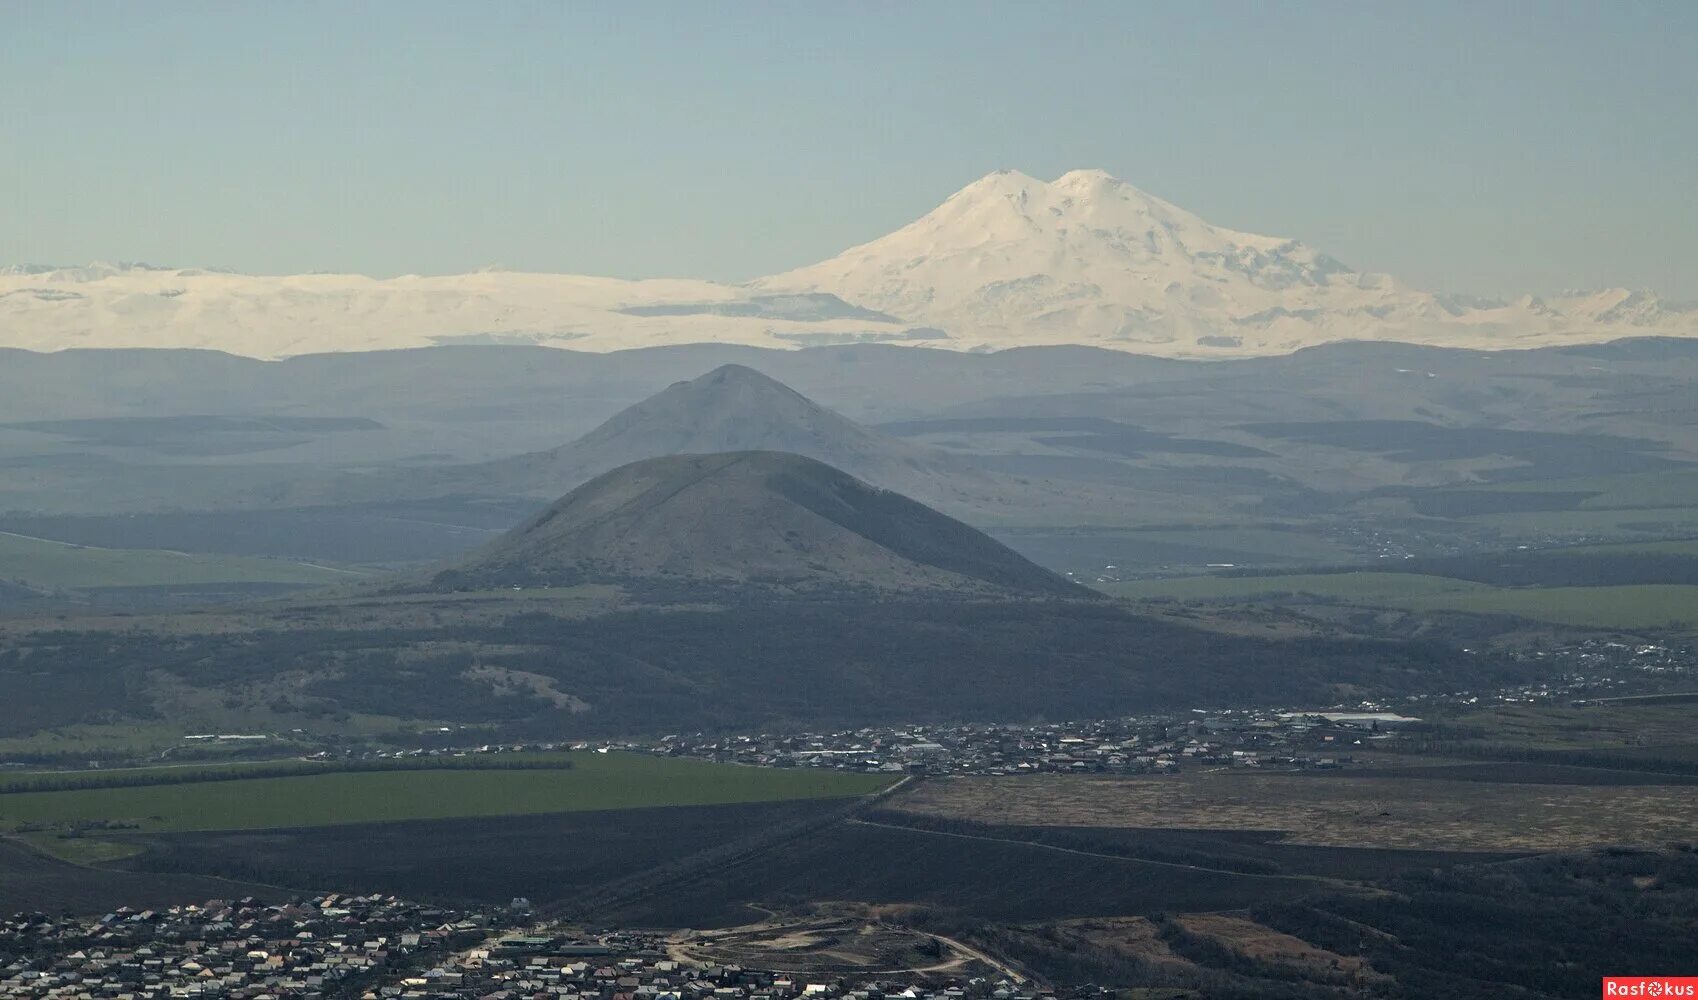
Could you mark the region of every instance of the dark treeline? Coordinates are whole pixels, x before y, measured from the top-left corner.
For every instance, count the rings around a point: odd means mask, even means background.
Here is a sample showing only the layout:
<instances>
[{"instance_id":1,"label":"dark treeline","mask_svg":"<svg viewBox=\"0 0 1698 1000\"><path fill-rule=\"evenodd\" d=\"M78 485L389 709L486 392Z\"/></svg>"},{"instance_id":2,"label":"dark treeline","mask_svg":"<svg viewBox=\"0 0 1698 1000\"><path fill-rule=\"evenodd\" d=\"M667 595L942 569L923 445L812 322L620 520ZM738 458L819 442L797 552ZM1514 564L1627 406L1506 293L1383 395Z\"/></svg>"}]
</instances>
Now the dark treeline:
<instances>
[{"instance_id":1,"label":"dark treeline","mask_svg":"<svg viewBox=\"0 0 1698 1000\"><path fill-rule=\"evenodd\" d=\"M7 778L0 777L0 795L30 792L42 792L171 785L360 772L454 770L567 770L573 767L572 761L561 759L515 759L492 755L452 758L433 757L325 762L291 761L266 764L202 767L158 768L130 771L103 771Z\"/></svg>"}]
</instances>

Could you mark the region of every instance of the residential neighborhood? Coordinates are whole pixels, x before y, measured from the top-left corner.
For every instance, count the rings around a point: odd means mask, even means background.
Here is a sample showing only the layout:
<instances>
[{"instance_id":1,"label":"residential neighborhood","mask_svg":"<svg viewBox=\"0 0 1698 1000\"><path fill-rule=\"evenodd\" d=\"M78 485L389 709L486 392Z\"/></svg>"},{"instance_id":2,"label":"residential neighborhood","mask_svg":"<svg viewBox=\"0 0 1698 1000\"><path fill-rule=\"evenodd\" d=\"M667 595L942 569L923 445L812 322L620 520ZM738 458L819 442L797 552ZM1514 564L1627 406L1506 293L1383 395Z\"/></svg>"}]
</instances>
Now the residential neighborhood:
<instances>
[{"instance_id":1,"label":"residential neighborhood","mask_svg":"<svg viewBox=\"0 0 1698 1000\"><path fill-rule=\"evenodd\" d=\"M341 997L363 1000L555 1000L923 1000L1040 1000L1057 994L986 965L966 969L974 975L911 973L821 975L679 961L659 935L605 930L592 932L530 923L527 901L485 912L463 912L382 896L347 896L332 894L271 904L248 898L146 911L120 910L89 921L23 913L0 922L0 997L39 1000L176 1000L183 997L246 1000ZM1074 989L1060 995L1082 1000L1100 995L1096 989Z\"/></svg>"}]
</instances>

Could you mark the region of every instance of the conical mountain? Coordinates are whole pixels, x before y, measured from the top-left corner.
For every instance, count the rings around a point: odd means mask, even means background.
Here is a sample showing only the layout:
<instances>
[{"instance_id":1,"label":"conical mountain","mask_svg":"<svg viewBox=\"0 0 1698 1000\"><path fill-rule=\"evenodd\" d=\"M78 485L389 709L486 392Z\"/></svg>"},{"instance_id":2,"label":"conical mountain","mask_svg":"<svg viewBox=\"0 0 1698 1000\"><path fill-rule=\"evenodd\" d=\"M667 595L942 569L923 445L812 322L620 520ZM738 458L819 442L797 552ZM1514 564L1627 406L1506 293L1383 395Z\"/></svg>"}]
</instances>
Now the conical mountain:
<instances>
[{"instance_id":1,"label":"conical mountain","mask_svg":"<svg viewBox=\"0 0 1698 1000\"><path fill-rule=\"evenodd\" d=\"M729 363L692 380L679 382L615 415L585 436L558 448L501 459L471 467L472 481L501 492L556 496L604 472L638 460L671 455L748 451L774 451L804 455L885 488L911 492L932 503L949 498L962 480L974 475L957 460L873 431L811 401L789 387L749 367Z\"/></svg>"},{"instance_id":2,"label":"conical mountain","mask_svg":"<svg viewBox=\"0 0 1698 1000\"><path fill-rule=\"evenodd\" d=\"M609 583L711 589L755 587L784 593L853 592L1088 596L1086 591L1031 562L982 533L898 493L873 486L811 458L768 450L654 458L629 464L593 479L463 562L434 578L438 588L475 589Z\"/></svg>"}]
</instances>

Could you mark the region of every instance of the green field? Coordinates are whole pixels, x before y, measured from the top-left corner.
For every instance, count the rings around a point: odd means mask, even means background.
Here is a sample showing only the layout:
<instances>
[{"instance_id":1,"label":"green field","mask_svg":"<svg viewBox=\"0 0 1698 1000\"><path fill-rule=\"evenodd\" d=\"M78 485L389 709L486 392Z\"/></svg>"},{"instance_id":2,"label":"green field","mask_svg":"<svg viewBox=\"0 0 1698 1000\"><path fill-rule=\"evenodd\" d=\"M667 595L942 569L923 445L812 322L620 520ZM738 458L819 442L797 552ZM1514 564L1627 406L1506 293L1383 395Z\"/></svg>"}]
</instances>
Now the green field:
<instances>
[{"instance_id":1,"label":"green field","mask_svg":"<svg viewBox=\"0 0 1698 1000\"><path fill-rule=\"evenodd\" d=\"M1354 555L1350 549L1316 533L1305 531L1219 525L1199 528L1173 528L1128 532L1121 536L1127 540L1191 550L1209 554L1215 561L1237 561L1242 563L1291 562L1322 564L1350 559Z\"/></svg>"},{"instance_id":2,"label":"green field","mask_svg":"<svg viewBox=\"0 0 1698 1000\"><path fill-rule=\"evenodd\" d=\"M1625 541L1698 535L1698 471L1675 470L1667 471L1470 484L1466 492L1509 494L1525 493L1588 494L1574 509L1458 514L1455 521L1491 528L1505 539L1544 544L1555 538L1583 541L1619 539Z\"/></svg>"},{"instance_id":3,"label":"green field","mask_svg":"<svg viewBox=\"0 0 1698 1000\"><path fill-rule=\"evenodd\" d=\"M102 724L78 724L21 736L0 738L0 760L10 755L38 755L42 754L83 755L90 759L98 758L131 757L157 753L163 749L182 744L185 726L154 723L106 723Z\"/></svg>"},{"instance_id":4,"label":"green field","mask_svg":"<svg viewBox=\"0 0 1698 1000\"><path fill-rule=\"evenodd\" d=\"M584 754L569 752L528 752L524 753L423 755L347 760L292 757L260 760L126 767L107 767L73 770L22 770L0 773L0 796L27 792L192 784L204 782L319 775L346 772L557 770L574 769Z\"/></svg>"},{"instance_id":5,"label":"green field","mask_svg":"<svg viewBox=\"0 0 1698 1000\"><path fill-rule=\"evenodd\" d=\"M1595 587L1508 588L1438 576L1393 573L1363 572L1243 577L1203 576L1106 584L1101 588L1113 595L1135 599L1166 599L1188 601L1265 601L1303 595L1368 607L1382 607L1421 612L1447 611L1505 615L1587 627L1651 628L1667 625L1698 626L1698 585L1642 585Z\"/></svg>"},{"instance_id":6,"label":"green field","mask_svg":"<svg viewBox=\"0 0 1698 1000\"><path fill-rule=\"evenodd\" d=\"M1698 471L1660 471L1601 476L1531 480L1509 483L1483 485L1479 488L1499 492L1590 492L1598 494L1582 502L1582 509L1626 508L1698 506Z\"/></svg>"},{"instance_id":7,"label":"green field","mask_svg":"<svg viewBox=\"0 0 1698 1000\"><path fill-rule=\"evenodd\" d=\"M1673 540L1573 546L1551 551L1564 555L1607 555L1640 554L1688 557L1698 557L1698 540L1692 539Z\"/></svg>"},{"instance_id":8,"label":"green field","mask_svg":"<svg viewBox=\"0 0 1698 1000\"><path fill-rule=\"evenodd\" d=\"M1597 509L1587 507L1579 510L1481 514L1462 518L1465 522L1493 527L1503 533L1505 537L1539 539L1549 536L1616 537L1627 538L1698 534L1698 507L1669 507Z\"/></svg>"},{"instance_id":9,"label":"green field","mask_svg":"<svg viewBox=\"0 0 1698 1000\"><path fill-rule=\"evenodd\" d=\"M1437 596L1469 594L1493 589L1488 585L1436 576L1372 572L1354 572L1331 574L1289 574L1245 577L1211 576L1184 577L1105 584L1101 588L1118 596L1141 599L1162 598L1181 600L1233 600L1293 594L1304 594L1368 604L1390 604Z\"/></svg>"},{"instance_id":10,"label":"green field","mask_svg":"<svg viewBox=\"0 0 1698 1000\"><path fill-rule=\"evenodd\" d=\"M767 769L629 754L573 753L571 770L516 770L363 772L69 791L0 793L0 831L17 832L23 826L65 827L77 823L123 823L141 831L170 832L308 827L367 822L533 814L663 806L744 803L862 795L890 784L891 776L840 773L813 769Z\"/></svg>"},{"instance_id":11,"label":"green field","mask_svg":"<svg viewBox=\"0 0 1698 1000\"><path fill-rule=\"evenodd\" d=\"M1580 626L1604 628L1656 628L1667 626L1686 628L1698 626L1698 585L1643 584L1607 587L1491 588L1480 594L1419 597L1411 602L1413 610L1458 611L1506 615Z\"/></svg>"},{"instance_id":12,"label":"green field","mask_svg":"<svg viewBox=\"0 0 1698 1000\"><path fill-rule=\"evenodd\" d=\"M17 581L36 588L69 588L248 583L327 584L355 579L357 574L318 566L271 558L218 555L196 555L160 550L94 548L0 532L0 580Z\"/></svg>"}]
</instances>

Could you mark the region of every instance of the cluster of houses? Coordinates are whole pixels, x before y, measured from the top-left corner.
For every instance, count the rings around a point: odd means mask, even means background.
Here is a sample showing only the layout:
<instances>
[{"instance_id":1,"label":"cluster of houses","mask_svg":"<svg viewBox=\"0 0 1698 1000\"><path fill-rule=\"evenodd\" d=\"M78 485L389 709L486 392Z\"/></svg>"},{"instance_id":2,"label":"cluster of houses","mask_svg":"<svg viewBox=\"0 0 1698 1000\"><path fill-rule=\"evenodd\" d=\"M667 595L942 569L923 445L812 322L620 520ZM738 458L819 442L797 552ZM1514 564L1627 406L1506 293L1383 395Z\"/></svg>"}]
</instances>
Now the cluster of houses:
<instances>
[{"instance_id":1,"label":"cluster of houses","mask_svg":"<svg viewBox=\"0 0 1698 1000\"><path fill-rule=\"evenodd\" d=\"M830 732L799 732L728 735L710 733L672 734L653 741L500 743L424 749L317 752L308 759L407 759L563 751L641 753L779 768L806 767L876 773L940 775L1013 775L1033 773L1165 774L1191 767L1335 768L1354 763L1353 754L1370 748L1405 723L1419 721L1366 704L1353 711L1198 710L1183 714L1044 724L978 724L871 727Z\"/></svg>"},{"instance_id":2,"label":"cluster of houses","mask_svg":"<svg viewBox=\"0 0 1698 1000\"><path fill-rule=\"evenodd\" d=\"M887 773L1010 775L1033 773L1173 773L1188 767L1232 767L1337 768L1353 762L1353 755L1385 737L1398 725L1415 720L1387 712L1319 713L1244 710L1036 725L969 725L868 728L825 733L739 735L673 734L646 748L649 752L771 767L815 767Z\"/></svg>"},{"instance_id":3,"label":"cluster of houses","mask_svg":"<svg viewBox=\"0 0 1698 1000\"><path fill-rule=\"evenodd\" d=\"M1477 691L1464 690L1431 694L1414 694L1403 698L1406 711L1425 711L1507 705L1554 704L1577 706L1614 698L1642 696L1689 690L1698 672L1698 648L1689 643L1623 641L1615 638L1590 638L1574 641L1547 641L1498 653L1518 661L1540 663L1545 669L1543 679L1523 684Z\"/></svg>"},{"instance_id":4,"label":"cluster of houses","mask_svg":"<svg viewBox=\"0 0 1698 1000\"><path fill-rule=\"evenodd\" d=\"M0 997L105 1000L169 1000L194 996L248 1000L383 995L384 984L433 958L483 941L516 915L463 913L382 896L327 895L269 906L251 898L147 910L121 909L92 920L23 913L0 922Z\"/></svg>"},{"instance_id":5,"label":"cluster of houses","mask_svg":"<svg viewBox=\"0 0 1698 1000\"><path fill-rule=\"evenodd\" d=\"M566 933L529 923L525 900L486 914L458 912L382 896L329 895L268 906L248 898L148 911L121 910L91 921L22 914L0 922L0 997L77 1000L177 1000L181 998L227 998L231 1000L300 1000L332 997L353 1000L1105 1000L1106 992L1092 988L1056 991L1012 978L967 978L932 974L847 976L800 975L728 965L708 966L670 958L661 937L633 932Z\"/></svg>"},{"instance_id":6,"label":"cluster of houses","mask_svg":"<svg viewBox=\"0 0 1698 1000\"><path fill-rule=\"evenodd\" d=\"M1559 699L1572 701L1640 693L1649 686L1686 685L1698 671L1698 651L1691 644L1628 642L1615 639L1593 638L1585 640L1515 651L1512 655L1524 660L1535 660L1566 669L1559 675L1511 692L1497 693L1493 700L1534 702Z\"/></svg>"}]
</instances>

